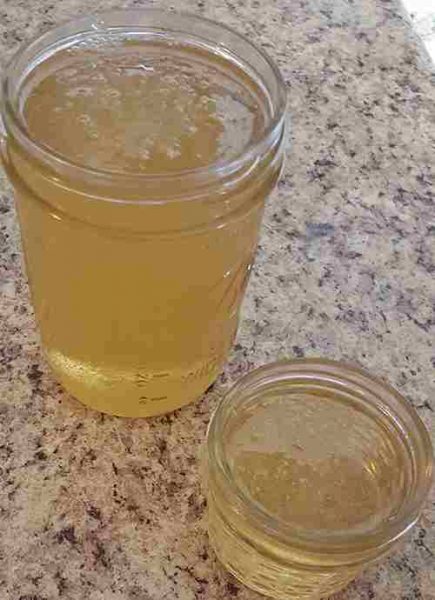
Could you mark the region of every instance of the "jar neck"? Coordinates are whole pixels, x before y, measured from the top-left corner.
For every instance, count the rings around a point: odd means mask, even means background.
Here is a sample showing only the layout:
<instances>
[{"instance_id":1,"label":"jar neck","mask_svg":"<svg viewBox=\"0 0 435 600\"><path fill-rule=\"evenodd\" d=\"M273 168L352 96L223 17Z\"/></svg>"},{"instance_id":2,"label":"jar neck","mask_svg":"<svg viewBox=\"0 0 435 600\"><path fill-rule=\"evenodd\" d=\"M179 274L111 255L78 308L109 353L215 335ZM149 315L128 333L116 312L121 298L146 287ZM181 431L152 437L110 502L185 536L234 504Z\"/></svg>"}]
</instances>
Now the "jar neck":
<instances>
[{"instance_id":1,"label":"jar neck","mask_svg":"<svg viewBox=\"0 0 435 600\"><path fill-rule=\"evenodd\" d=\"M19 168L27 172L31 169L40 174L43 179L57 189L84 195L98 199L117 202L142 202L149 204L175 203L193 199L201 199L215 195L230 195L235 191L241 190L271 173L279 172L282 166L283 154L284 119L278 123L277 127L264 142L256 156L242 156L238 162L224 167L214 168L212 164L208 171L169 175L140 175L92 171L59 159L55 156L36 147L9 118L7 109L4 113L3 159L7 165L19 163Z\"/></svg>"},{"instance_id":2,"label":"jar neck","mask_svg":"<svg viewBox=\"0 0 435 600\"><path fill-rule=\"evenodd\" d=\"M162 237L198 234L211 228L221 229L245 219L251 214L253 219L260 219L265 199L273 188L280 173L283 157L281 137L263 158L237 176L194 191L188 187L180 194L180 189L167 189L155 185L156 196L147 185L136 184L129 189L122 186L119 180L116 188L98 187L95 181L86 186L54 174L34 161L9 137L4 149L3 161L10 178L13 182L18 195L26 195L46 205L61 218L76 220L91 227L100 227L110 230Z\"/></svg>"},{"instance_id":3,"label":"jar neck","mask_svg":"<svg viewBox=\"0 0 435 600\"><path fill-rule=\"evenodd\" d=\"M213 194L215 190L230 190L249 182L254 174L264 166L274 167L279 160L279 151L281 147L285 106L285 87L277 68L263 52L237 33L212 21L180 13L171 13L156 9L112 11L77 19L59 27L30 42L21 49L7 68L3 82L2 111L5 132L10 144L23 158L35 164L50 179L56 182L60 181L63 187L104 199L120 201L173 202ZM186 44L200 48L223 63L237 66L243 81L254 82L261 94L258 99L265 121L259 132L237 156L202 167L162 174L117 172L94 169L75 163L45 146L30 135L22 118L22 91L28 88L26 82L39 65L51 59L60 52L86 40L110 38L116 40L118 36L128 35L149 37L149 32L169 40L186 40Z\"/></svg>"}]
</instances>

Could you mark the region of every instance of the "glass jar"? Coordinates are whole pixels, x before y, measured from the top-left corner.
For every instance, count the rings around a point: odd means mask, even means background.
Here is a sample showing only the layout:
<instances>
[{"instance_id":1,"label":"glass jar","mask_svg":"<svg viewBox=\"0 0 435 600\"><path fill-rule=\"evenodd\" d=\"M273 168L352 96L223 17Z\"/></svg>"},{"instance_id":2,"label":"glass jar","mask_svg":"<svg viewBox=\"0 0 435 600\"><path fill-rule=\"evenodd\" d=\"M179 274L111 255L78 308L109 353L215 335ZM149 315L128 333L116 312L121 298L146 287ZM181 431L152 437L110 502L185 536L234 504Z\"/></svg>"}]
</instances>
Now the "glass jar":
<instances>
[{"instance_id":1,"label":"glass jar","mask_svg":"<svg viewBox=\"0 0 435 600\"><path fill-rule=\"evenodd\" d=\"M50 366L61 383L82 402L100 411L123 416L148 416L174 410L199 396L213 382L226 358L237 328L240 305L254 256L265 199L277 180L281 168L285 92L282 78L271 60L248 40L224 26L202 18L152 9L109 12L69 22L28 43L12 60L3 80L3 160L15 191L29 281L44 348Z\"/></svg>"},{"instance_id":2,"label":"glass jar","mask_svg":"<svg viewBox=\"0 0 435 600\"><path fill-rule=\"evenodd\" d=\"M302 359L268 365L253 371L236 383L219 405L209 425L205 454L205 474L208 502L210 542L223 565L244 584L262 594L278 599L316 599L330 595L344 586L367 565L389 553L417 521L431 484L433 459L429 436L413 407L393 388L360 369L337 362L317 359Z\"/></svg>"}]
</instances>

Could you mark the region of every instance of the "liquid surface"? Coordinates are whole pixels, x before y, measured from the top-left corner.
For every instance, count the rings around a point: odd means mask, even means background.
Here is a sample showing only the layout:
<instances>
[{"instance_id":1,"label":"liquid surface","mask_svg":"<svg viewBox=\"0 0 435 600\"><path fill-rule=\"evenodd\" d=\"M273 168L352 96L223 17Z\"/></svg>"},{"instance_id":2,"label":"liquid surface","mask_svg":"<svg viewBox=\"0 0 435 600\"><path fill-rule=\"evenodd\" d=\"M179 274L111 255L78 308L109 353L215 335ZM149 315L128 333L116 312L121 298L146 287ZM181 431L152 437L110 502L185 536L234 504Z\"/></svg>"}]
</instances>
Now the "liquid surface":
<instances>
[{"instance_id":1,"label":"liquid surface","mask_svg":"<svg viewBox=\"0 0 435 600\"><path fill-rule=\"evenodd\" d=\"M37 140L70 160L92 168L115 171L162 173L205 166L218 161L235 158L264 128L264 115L253 87L246 87L246 76L234 66L231 70L218 57L174 43L140 42L133 40L111 42L97 41L60 51L32 73L26 85L30 90L23 108L24 117L28 130Z\"/></svg>"},{"instance_id":2,"label":"liquid surface","mask_svg":"<svg viewBox=\"0 0 435 600\"><path fill-rule=\"evenodd\" d=\"M407 484L401 462L402 452L395 439L382 423L349 403L342 402L339 398L304 394L290 394L267 398L244 416L243 422L239 423L228 436L227 452L235 481L257 506L282 522L308 530L331 532L362 533L372 530L396 510Z\"/></svg>"},{"instance_id":3,"label":"liquid surface","mask_svg":"<svg viewBox=\"0 0 435 600\"><path fill-rule=\"evenodd\" d=\"M58 379L76 397L100 411L127 416L146 416L170 411L198 397L216 378L236 332L239 309L256 246L264 199L275 181L280 164L252 176L251 183L222 196L223 188L216 187L191 200L184 187L185 201L162 204L148 203L148 182L135 189L133 200L123 204L94 198L124 199L126 191L118 181L111 187L89 178L75 182L61 172L53 179L37 161L11 140L8 148L33 299L47 357ZM93 40L59 51L36 67L24 82L20 101L23 120L32 137L61 156L90 168L123 173L171 173L208 165L236 156L262 132L268 105L258 86L237 65L203 49L159 41L147 35L131 40ZM169 180L159 190L162 200L178 195L180 183Z\"/></svg>"}]
</instances>

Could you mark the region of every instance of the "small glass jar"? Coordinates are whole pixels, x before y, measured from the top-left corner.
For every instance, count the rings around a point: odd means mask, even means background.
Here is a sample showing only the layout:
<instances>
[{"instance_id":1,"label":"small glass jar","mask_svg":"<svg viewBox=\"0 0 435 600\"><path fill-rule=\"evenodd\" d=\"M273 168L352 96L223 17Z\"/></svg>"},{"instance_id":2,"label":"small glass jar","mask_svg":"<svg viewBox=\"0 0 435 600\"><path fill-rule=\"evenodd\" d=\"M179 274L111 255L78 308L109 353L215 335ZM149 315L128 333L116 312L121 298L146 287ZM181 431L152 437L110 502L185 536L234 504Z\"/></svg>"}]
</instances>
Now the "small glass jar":
<instances>
[{"instance_id":1,"label":"small glass jar","mask_svg":"<svg viewBox=\"0 0 435 600\"><path fill-rule=\"evenodd\" d=\"M389 553L417 521L431 484L433 463L432 450L428 433L413 407L393 388L359 368L327 360L304 359L274 363L255 370L240 380L229 392L218 407L209 426L205 455L205 474L208 502L210 542L223 565L241 582L258 592L277 599L310 599L328 596L343 587L367 565Z\"/></svg>"}]
</instances>

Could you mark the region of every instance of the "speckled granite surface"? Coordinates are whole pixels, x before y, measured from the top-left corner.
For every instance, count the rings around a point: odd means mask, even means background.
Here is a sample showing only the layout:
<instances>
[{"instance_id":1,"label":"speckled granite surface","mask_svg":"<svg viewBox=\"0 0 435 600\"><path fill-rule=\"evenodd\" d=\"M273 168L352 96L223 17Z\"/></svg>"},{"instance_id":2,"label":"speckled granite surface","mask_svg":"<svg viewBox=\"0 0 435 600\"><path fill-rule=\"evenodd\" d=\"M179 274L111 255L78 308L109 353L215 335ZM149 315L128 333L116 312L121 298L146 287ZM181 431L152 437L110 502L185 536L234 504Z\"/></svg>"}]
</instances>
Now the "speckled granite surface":
<instances>
[{"instance_id":1,"label":"speckled granite surface","mask_svg":"<svg viewBox=\"0 0 435 600\"><path fill-rule=\"evenodd\" d=\"M202 523L204 503L199 486L197 453L212 409L230 383L255 365L283 356L323 355L355 361L388 379L412 401L434 434L434 372L435 230L433 184L435 129L434 93L427 64L398 5L387 0L271 0L266 4L257 0L186 0L176 5L231 24L263 45L278 62L287 81L292 118L291 151L283 177L269 203L256 268L250 283L237 345L213 391L197 403L165 418L139 421L105 417L89 411L61 391L41 360L20 254L19 240L9 185L0 175L0 395L0 600L213 600L258 598L219 569L208 546ZM336 599L435 600L435 518L429 503L420 525L406 546L383 565L371 568ZM21 41L63 19L87 11L85 0L50 1L0 0L0 55L2 63ZM120 6L119 0L96 1L95 8ZM120 2L124 5L142 5L146 2Z\"/></svg>"}]
</instances>

